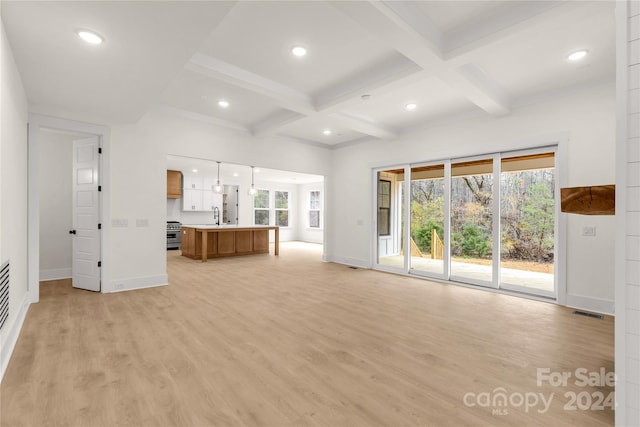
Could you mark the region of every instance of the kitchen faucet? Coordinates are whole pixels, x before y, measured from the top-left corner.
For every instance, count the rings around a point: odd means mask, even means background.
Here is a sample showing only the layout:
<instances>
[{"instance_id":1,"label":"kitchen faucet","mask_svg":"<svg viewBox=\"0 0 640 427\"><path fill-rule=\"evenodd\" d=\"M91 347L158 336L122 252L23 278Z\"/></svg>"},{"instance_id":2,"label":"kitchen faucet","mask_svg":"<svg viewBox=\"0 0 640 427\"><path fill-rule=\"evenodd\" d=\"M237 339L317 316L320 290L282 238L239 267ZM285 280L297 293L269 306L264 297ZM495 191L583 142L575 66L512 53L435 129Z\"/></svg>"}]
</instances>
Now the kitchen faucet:
<instances>
[{"instance_id":1,"label":"kitchen faucet","mask_svg":"<svg viewBox=\"0 0 640 427\"><path fill-rule=\"evenodd\" d=\"M218 207L214 205L213 210L213 218L215 223L216 221L216 225L220 226L220 211Z\"/></svg>"}]
</instances>

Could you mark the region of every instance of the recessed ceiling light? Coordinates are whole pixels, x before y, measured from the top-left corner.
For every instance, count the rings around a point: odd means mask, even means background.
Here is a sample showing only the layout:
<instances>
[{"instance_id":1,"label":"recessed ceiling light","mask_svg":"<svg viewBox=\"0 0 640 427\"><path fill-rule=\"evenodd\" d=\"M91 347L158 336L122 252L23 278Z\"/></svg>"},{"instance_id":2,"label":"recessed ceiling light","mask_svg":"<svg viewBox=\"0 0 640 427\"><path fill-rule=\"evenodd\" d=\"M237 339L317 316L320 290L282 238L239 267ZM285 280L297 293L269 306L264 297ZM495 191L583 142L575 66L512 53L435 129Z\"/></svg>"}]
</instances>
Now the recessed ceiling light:
<instances>
[{"instance_id":1,"label":"recessed ceiling light","mask_svg":"<svg viewBox=\"0 0 640 427\"><path fill-rule=\"evenodd\" d=\"M237 173L233 173L234 178L235 177L238 177L240 175Z\"/></svg>"},{"instance_id":2,"label":"recessed ceiling light","mask_svg":"<svg viewBox=\"0 0 640 427\"><path fill-rule=\"evenodd\" d=\"M321 132L325 135L331 135L332 132L330 131L332 130L326 129Z\"/></svg>"},{"instance_id":3,"label":"recessed ceiling light","mask_svg":"<svg viewBox=\"0 0 640 427\"><path fill-rule=\"evenodd\" d=\"M583 58L588 54L588 50L579 50L572 53L567 56L567 59L571 61L577 61Z\"/></svg>"},{"instance_id":4,"label":"recessed ceiling light","mask_svg":"<svg viewBox=\"0 0 640 427\"><path fill-rule=\"evenodd\" d=\"M225 108L229 107L229 102L225 100L220 100L219 102L218 100L218 104L221 108Z\"/></svg>"},{"instance_id":5,"label":"recessed ceiling light","mask_svg":"<svg viewBox=\"0 0 640 427\"><path fill-rule=\"evenodd\" d=\"M91 31L82 29L78 29L76 32L79 37L85 41L91 44L100 44L104 41L103 37L102 37L96 33Z\"/></svg>"},{"instance_id":6,"label":"recessed ceiling light","mask_svg":"<svg viewBox=\"0 0 640 427\"><path fill-rule=\"evenodd\" d=\"M192 169L193 174L194 173L197 173L198 171L198 169Z\"/></svg>"},{"instance_id":7,"label":"recessed ceiling light","mask_svg":"<svg viewBox=\"0 0 640 427\"><path fill-rule=\"evenodd\" d=\"M307 53L307 49L304 47L300 46L296 46L292 48L291 51L294 56L301 57L305 56Z\"/></svg>"},{"instance_id":8,"label":"recessed ceiling light","mask_svg":"<svg viewBox=\"0 0 640 427\"><path fill-rule=\"evenodd\" d=\"M405 107L406 109L412 111L410 110L415 110L417 108L417 104L413 103L409 103L405 105Z\"/></svg>"}]
</instances>

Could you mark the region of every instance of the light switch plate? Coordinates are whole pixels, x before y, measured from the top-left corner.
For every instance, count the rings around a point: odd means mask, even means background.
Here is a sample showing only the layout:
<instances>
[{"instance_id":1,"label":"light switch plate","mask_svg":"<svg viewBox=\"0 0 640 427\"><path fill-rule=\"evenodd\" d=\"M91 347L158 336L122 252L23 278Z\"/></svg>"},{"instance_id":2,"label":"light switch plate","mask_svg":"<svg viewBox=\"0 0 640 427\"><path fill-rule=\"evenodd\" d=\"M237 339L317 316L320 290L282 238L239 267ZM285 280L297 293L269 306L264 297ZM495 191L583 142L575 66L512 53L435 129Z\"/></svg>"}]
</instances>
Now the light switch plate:
<instances>
[{"instance_id":1,"label":"light switch plate","mask_svg":"<svg viewBox=\"0 0 640 427\"><path fill-rule=\"evenodd\" d=\"M584 226L582 230L582 236L593 237L597 236L596 235L596 227L594 226Z\"/></svg>"},{"instance_id":2,"label":"light switch plate","mask_svg":"<svg viewBox=\"0 0 640 427\"><path fill-rule=\"evenodd\" d=\"M124 228L128 227L128 219L124 218L126 219L112 219L111 225L115 228Z\"/></svg>"}]
</instances>

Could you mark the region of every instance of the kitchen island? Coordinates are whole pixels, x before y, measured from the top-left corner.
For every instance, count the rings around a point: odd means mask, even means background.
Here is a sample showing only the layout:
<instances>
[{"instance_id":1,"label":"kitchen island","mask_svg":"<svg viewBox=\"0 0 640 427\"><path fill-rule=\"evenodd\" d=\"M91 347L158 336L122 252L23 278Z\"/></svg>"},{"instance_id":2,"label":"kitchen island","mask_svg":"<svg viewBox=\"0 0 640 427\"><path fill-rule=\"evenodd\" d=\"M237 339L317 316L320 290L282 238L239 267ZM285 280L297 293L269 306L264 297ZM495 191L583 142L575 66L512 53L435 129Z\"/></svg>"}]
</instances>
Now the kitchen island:
<instances>
[{"instance_id":1,"label":"kitchen island","mask_svg":"<svg viewBox=\"0 0 640 427\"><path fill-rule=\"evenodd\" d=\"M274 230L275 237L274 254L279 256L279 226L258 226L246 227L231 225L182 225L182 255L192 259L199 259L204 262L211 258L269 253L269 231Z\"/></svg>"}]
</instances>

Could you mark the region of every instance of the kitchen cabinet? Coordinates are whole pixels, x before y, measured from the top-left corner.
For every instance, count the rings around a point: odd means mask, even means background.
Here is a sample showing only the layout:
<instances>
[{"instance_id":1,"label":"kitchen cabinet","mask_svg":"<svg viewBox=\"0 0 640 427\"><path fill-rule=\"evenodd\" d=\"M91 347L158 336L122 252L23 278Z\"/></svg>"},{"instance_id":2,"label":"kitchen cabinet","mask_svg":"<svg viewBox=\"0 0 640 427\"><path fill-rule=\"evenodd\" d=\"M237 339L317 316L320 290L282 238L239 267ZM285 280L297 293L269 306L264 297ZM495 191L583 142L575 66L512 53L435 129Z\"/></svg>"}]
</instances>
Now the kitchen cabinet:
<instances>
[{"instance_id":1,"label":"kitchen cabinet","mask_svg":"<svg viewBox=\"0 0 640 427\"><path fill-rule=\"evenodd\" d=\"M167 198L172 199L178 199L182 197L182 174L180 171L172 170L167 170Z\"/></svg>"},{"instance_id":2,"label":"kitchen cabinet","mask_svg":"<svg viewBox=\"0 0 640 427\"><path fill-rule=\"evenodd\" d=\"M203 190L203 177L200 175L185 175L183 181L184 184L183 188L185 189L198 190Z\"/></svg>"},{"instance_id":3,"label":"kitchen cabinet","mask_svg":"<svg viewBox=\"0 0 640 427\"><path fill-rule=\"evenodd\" d=\"M216 206L222 211L222 194L213 193L211 190L183 189L183 211L207 211L212 212Z\"/></svg>"},{"instance_id":4,"label":"kitchen cabinet","mask_svg":"<svg viewBox=\"0 0 640 427\"><path fill-rule=\"evenodd\" d=\"M183 211L203 211L203 191L194 189L183 189Z\"/></svg>"}]
</instances>

